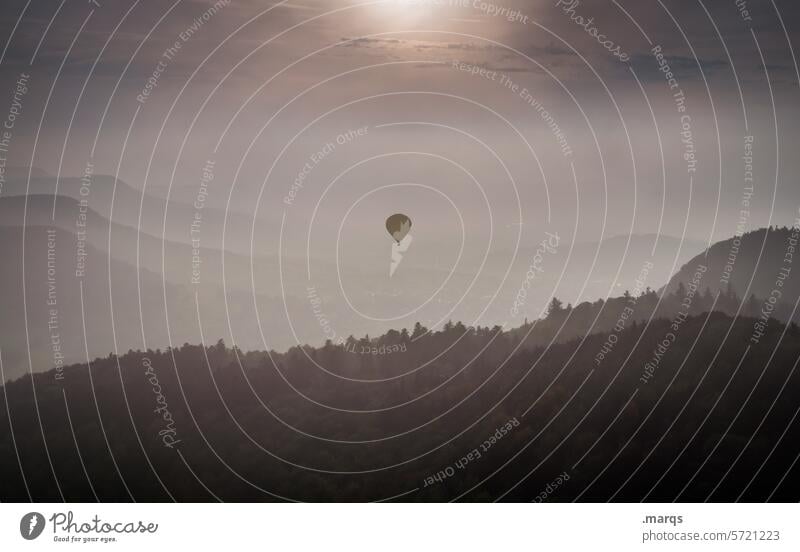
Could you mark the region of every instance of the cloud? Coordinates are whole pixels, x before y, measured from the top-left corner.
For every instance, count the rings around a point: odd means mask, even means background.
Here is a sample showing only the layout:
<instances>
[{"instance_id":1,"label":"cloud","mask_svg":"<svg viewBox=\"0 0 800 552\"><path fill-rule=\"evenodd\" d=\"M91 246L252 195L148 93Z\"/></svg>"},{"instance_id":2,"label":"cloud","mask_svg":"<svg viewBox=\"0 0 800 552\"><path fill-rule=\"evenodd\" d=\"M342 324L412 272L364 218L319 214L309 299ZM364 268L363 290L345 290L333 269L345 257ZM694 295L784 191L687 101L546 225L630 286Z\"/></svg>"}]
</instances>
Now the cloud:
<instances>
[{"instance_id":1,"label":"cloud","mask_svg":"<svg viewBox=\"0 0 800 552\"><path fill-rule=\"evenodd\" d=\"M457 42L413 40L390 38L360 37L352 37L354 38L343 37L339 46L343 47L360 48L380 48L396 50L398 49L417 50L434 50L485 51L498 49L501 48L491 43Z\"/></svg>"},{"instance_id":2,"label":"cloud","mask_svg":"<svg viewBox=\"0 0 800 552\"><path fill-rule=\"evenodd\" d=\"M711 76L717 72L729 69L730 65L726 59L716 58L696 58L680 55L671 55L665 52L665 58L671 70L678 78L683 79L700 78L700 67L707 77ZM633 54L630 63L631 67L640 78L663 79L653 56L650 52Z\"/></svg>"}]
</instances>

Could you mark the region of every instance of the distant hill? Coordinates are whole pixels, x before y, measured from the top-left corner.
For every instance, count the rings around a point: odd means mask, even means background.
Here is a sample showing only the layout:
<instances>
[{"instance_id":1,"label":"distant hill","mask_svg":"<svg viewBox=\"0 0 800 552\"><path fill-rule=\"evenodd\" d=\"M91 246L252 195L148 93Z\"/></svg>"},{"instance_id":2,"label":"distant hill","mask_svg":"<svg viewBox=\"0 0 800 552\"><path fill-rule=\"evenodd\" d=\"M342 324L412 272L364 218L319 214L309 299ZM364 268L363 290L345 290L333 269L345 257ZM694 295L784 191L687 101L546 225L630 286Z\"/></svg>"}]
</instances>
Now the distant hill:
<instances>
[{"instance_id":1,"label":"distant hill","mask_svg":"<svg viewBox=\"0 0 800 552\"><path fill-rule=\"evenodd\" d=\"M655 289L664 285L679 267L704 249L706 244L700 241L655 234L633 234L629 236L611 236L595 242L577 241L572 248L568 268L565 273L555 272L552 277L557 277L560 290L557 294L566 298L572 289L583 290L578 298L568 298L576 303L621 295L626 289L632 290L643 266L647 262L652 263L646 283ZM569 243L563 243L555 257L556 263L569 254ZM588 273L589 266L594 263L592 271Z\"/></svg>"},{"instance_id":2,"label":"distant hill","mask_svg":"<svg viewBox=\"0 0 800 552\"><path fill-rule=\"evenodd\" d=\"M698 265L706 266L708 270L701 284L701 289L709 289L712 294L732 292L745 301L754 296L760 304L774 295L782 307L777 310L778 317L785 320L800 295L800 266L793 266L792 259L800 260L800 229L771 227L756 230L713 244L710 248L691 259L673 276L665 287L667 293L675 292L680 284L689 282ZM787 268L790 272L784 272L785 278L781 278L781 272Z\"/></svg>"},{"instance_id":3,"label":"distant hill","mask_svg":"<svg viewBox=\"0 0 800 552\"><path fill-rule=\"evenodd\" d=\"M192 256L197 254L190 242L188 228L182 235L183 241L160 237L159 228L143 225L138 232L137 227L122 223L125 217L116 216L126 211L118 208L112 222L104 215L90 207L80 210L78 200L68 196L58 196L53 212L53 195L31 194L26 200L25 196L5 196L0 198L0 227L21 228L27 202L26 224L30 226L52 226L74 234L81 230L86 230L85 238L90 245L118 260L165 276L168 282L184 286L192 281ZM251 285L249 256L228 252L225 256L228 286L249 290ZM210 245L211 240L202 239L198 249L203 261L203 282L222 284L222 251ZM85 226L80 228L76 225L81 211L85 218ZM255 262L262 265L273 261L258 257ZM203 227L203 238L214 229Z\"/></svg>"},{"instance_id":4,"label":"distant hill","mask_svg":"<svg viewBox=\"0 0 800 552\"><path fill-rule=\"evenodd\" d=\"M230 321L226 313L225 297L219 284L203 279L199 285L189 285L189 261L184 269L186 274L184 284L164 282L161 273L140 266L138 273L135 264L135 246L117 247L130 261L120 259L89 243L85 244L85 271L80 279L76 274L78 255L78 241L75 233L55 225L47 225L48 215L30 218L42 224L27 226L24 237L25 280L23 286L23 232L21 227L0 224L0 288L6 291L0 295L0 349L5 379L17 377L30 369L40 372L51 369L56 361L53 339L57 336L58 351L68 363L106 355L116 349L122 351L142 346L142 332L152 347L166 347L171 337L173 343L196 342L201 338L195 295L199 297L203 328L207 338L215 340L234 329L238 342L244 347L257 347L262 344L254 312L253 292L229 289L227 293ZM280 318L262 316L262 326L268 335L285 334L285 325ZM273 312L282 307L281 299L259 294L258 305L265 312ZM50 308L57 309L57 328L49 329ZM287 302L295 310L305 306L288 297ZM83 310L80 299L81 281L84 289ZM178 266L174 258L168 261L172 267ZM0 200L1 213L6 200ZM27 328L24 308L27 304ZM211 264L211 256L203 258Z\"/></svg>"},{"instance_id":5,"label":"distant hill","mask_svg":"<svg viewBox=\"0 0 800 552\"><path fill-rule=\"evenodd\" d=\"M782 266L792 266L784 261L787 250L791 253L798 236L795 230L774 228L755 231L742 236L738 251L734 238L717 243L705 252L695 256L670 278L668 284L656 291L643 284L625 288L624 292L607 298L581 302L574 306L555 299L546 317L526 323L522 327L512 330L511 334L523 340L526 347L544 346L551 342L560 342L585 336L589 334L606 332L655 319L672 318L681 313L695 315L711 311L744 317L759 317L766 308L770 319L789 321L800 290L800 275L789 276L777 283ZM774 306L769 303L769 299L776 289L781 293ZM737 253L732 271L729 262L732 250ZM720 279L725 272L730 272L730 285ZM800 321L800 308L792 320Z\"/></svg>"},{"instance_id":6,"label":"distant hill","mask_svg":"<svg viewBox=\"0 0 800 552\"><path fill-rule=\"evenodd\" d=\"M2 198L21 198L26 195L48 197L52 210L53 194L59 194L55 203L86 200L90 209L102 217L132 228L140 228L142 232L159 237L163 234L167 240L191 244L190 226L198 210L191 201L173 199L168 202L163 198L137 189L125 182L110 175L94 174L88 179L88 185L80 177L64 176L59 178L36 171L28 183L27 174L16 174L7 181L3 189ZM251 219L239 213L229 213L226 230L226 249L242 254L249 254ZM225 223L225 212L204 204L202 208L204 247L220 248L223 227ZM277 226L261 221L260 226L277 230Z\"/></svg>"}]
</instances>

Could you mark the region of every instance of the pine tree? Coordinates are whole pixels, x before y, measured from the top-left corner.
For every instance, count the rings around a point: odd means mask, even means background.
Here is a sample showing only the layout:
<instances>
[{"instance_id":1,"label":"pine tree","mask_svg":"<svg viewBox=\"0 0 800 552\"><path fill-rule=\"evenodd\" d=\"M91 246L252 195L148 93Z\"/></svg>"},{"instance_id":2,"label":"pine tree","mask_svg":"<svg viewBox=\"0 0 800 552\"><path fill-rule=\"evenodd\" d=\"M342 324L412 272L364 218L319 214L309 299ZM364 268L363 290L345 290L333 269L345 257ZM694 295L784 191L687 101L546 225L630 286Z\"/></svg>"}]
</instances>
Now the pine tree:
<instances>
[{"instance_id":1,"label":"pine tree","mask_svg":"<svg viewBox=\"0 0 800 552\"><path fill-rule=\"evenodd\" d=\"M548 306L547 313L547 318L551 318L563 312L563 302L554 296Z\"/></svg>"}]
</instances>

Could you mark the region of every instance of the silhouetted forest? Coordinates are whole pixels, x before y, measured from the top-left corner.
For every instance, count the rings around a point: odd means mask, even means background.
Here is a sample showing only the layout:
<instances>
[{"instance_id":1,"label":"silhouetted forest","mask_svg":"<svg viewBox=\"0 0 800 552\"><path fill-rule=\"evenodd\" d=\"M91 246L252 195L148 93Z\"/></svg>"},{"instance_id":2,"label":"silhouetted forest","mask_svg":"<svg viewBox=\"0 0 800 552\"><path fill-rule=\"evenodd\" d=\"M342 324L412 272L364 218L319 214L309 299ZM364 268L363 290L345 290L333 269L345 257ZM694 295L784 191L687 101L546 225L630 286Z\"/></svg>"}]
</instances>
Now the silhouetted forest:
<instances>
[{"instance_id":1,"label":"silhouetted forest","mask_svg":"<svg viewBox=\"0 0 800 552\"><path fill-rule=\"evenodd\" d=\"M634 321L641 323L661 318L671 319L679 314L693 316L708 312L720 312L730 316L760 318L767 305L769 320L787 321L792 320L797 321L798 313L793 313L793 305L798 296L786 293L780 302L769 304L766 291L765 297L757 297L753 292L743 301L734 285L729 283L714 293L708 285L713 279L706 267L696 285L692 285L693 274L685 266L682 270L688 285L681 281L671 287L671 292L662 291L658 292L648 287L635 294L626 291L622 296L581 303L574 307L570 304L564 305L557 297L551 301L547 318L535 322L537 332L530 331L534 324L527 321L522 327L511 331L512 335L524 341L526 346L544 346L554 341L559 342L584 336L591 333L612 332L617 328L629 325ZM694 274L698 274L697 267L702 265L695 265Z\"/></svg>"},{"instance_id":2,"label":"silhouetted forest","mask_svg":"<svg viewBox=\"0 0 800 552\"><path fill-rule=\"evenodd\" d=\"M666 287L668 293L675 292L680 284L688 281L698 265L707 266L710 277L704 278L703 285L709 287L712 294L725 293L730 285L742 296L768 297L771 293L782 272L786 274L782 280L782 303L791 305L800 295L800 282L795 278L789 278L793 259L800 241L800 230L796 226L788 227L771 226L753 230L712 244L707 250L691 259L678 271L672 277ZM781 315L786 316L785 310Z\"/></svg>"},{"instance_id":3,"label":"silhouetted forest","mask_svg":"<svg viewBox=\"0 0 800 552\"><path fill-rule=\"evenodd\" d=\"M244 352L221 341L209 347L188 344L169 350L134 351L8 382L0 396L2 500L74 501L261 500L493 500L596 501L799 500L800 492L797 361L800 356L799 327L771 320L754 342L756 318L704 312L710 296L699 292L691 311L682 316L678 292L665 297L663 310L645 308L657 295L647 290L635 307L657 315L648 325L630 317L618 324L629 297L616 298L605 305L566 307L555 298L547 318L511 331L449 323L433 333L422 326L320 347L295 347L286 352ZM599 314L605 330L561 343L547 344L556 327L577 335Z\"/></svg>"}]
</instances>

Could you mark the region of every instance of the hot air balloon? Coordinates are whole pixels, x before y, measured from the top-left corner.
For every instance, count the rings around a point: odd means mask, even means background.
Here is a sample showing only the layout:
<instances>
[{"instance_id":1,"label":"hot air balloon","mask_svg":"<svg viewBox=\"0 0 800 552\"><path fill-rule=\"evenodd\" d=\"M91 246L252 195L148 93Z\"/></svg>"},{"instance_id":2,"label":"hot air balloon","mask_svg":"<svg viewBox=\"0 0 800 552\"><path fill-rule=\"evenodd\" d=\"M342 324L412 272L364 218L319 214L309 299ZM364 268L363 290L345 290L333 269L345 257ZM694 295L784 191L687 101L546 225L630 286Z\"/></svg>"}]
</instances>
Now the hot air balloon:
<instances>
[{"instance_id":1,"label":"hot air balloon","mask_svg":"<svg viewBox=\"0 0 800 552\"><path fill-rule=\"evenodd\" d=\"M406 252L410 246L413 237L409 234L412 224L411 219L407 216L403 214L394 214L387 218L385 225L388 232L393 239L390 268L389 276L393 276L403 257L402 254Z\"/></svg>"}]
</instances>

